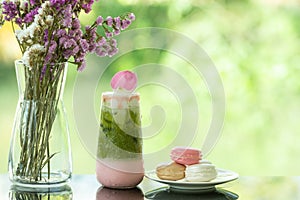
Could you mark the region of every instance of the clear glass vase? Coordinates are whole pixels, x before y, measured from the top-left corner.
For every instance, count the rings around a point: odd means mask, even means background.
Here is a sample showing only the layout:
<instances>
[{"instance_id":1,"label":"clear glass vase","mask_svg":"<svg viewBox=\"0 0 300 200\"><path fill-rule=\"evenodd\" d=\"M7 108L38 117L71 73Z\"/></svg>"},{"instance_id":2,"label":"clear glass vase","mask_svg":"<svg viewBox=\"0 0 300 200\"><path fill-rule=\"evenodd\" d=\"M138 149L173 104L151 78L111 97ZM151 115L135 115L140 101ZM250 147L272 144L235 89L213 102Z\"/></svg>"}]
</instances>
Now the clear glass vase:
<instances>
[{"instance_id":1,"label":"clear glass vase","mask_svg":"<svg viewBox=\"0 0 300 200\"><path fill-rule=\"evenodd\" d=\"M39 64L29 67L24 65L21 60L17 60L15 64L19 93L19 99L16 112L10 147L9 158L9 171L10 179L14 185L31 188L58 187L66 184L71 177L72 171L71 150L68 123L63 102L63 94L67 68L67 63L60 63L41 66Z\"/></svg>"}]
</instances>

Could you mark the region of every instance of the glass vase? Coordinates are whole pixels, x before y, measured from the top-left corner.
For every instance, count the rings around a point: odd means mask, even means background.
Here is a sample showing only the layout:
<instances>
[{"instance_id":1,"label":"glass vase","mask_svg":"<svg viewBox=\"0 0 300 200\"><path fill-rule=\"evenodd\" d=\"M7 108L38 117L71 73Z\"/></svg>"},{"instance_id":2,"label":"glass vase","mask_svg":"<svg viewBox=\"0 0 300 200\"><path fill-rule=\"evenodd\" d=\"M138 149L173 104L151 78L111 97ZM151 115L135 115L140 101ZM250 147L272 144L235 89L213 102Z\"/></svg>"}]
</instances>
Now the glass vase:
<instances>
[{"instance_id":1,"label":"glass vase","mask_svg":"<svg viewBox=\"0 0 300 200\"><path fill-rule=\"evenodd\" d=\"M67 69L67 63L59 63L40 66L37 62L36 66L27 67L21 60L17 60L15 64L19 93L19 97L12 134L9 156L9 171L10 179L14 185L30 188L58 187L66 184L71 177L72 171L71 150L68 123L63 102L63 95Z\"/></svg>"}]
</instances>

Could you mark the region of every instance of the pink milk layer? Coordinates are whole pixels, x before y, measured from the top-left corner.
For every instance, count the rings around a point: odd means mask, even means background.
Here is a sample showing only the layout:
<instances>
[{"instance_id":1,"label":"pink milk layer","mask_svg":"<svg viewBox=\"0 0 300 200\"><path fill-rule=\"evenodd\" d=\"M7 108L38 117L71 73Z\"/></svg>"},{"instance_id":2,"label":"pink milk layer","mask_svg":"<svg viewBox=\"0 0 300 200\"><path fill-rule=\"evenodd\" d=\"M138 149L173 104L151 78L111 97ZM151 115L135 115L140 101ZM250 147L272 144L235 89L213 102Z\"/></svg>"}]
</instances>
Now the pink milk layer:
<instances>
[{"instance_id":1,"label":"pink milk layer","mask_svg":"<svg viewBox=\"0 0 300 200\"><path fill-rule=\"evenodd\" d=\"M120 188L118 189L127 188L132 188L138 185L143 179L144 174L143 161L142 159L132 160L110 160L104 159L106 160L97 160L96 167L97 180L103 185L106 187L113 188Z\"/></svg>"}]
</instances>

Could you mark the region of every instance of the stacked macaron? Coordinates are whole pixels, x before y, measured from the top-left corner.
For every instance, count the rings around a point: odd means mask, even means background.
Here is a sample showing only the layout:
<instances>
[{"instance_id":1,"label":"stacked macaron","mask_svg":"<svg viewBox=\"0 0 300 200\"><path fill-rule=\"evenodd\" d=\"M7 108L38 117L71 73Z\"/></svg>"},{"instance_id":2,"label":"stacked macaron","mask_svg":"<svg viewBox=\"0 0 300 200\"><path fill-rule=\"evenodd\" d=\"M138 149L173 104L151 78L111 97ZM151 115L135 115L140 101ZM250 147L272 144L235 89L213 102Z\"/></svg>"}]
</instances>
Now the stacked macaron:
<instances>
[{"instance_id":1,"label":"stacked macaron","mask_svg":"<svg viewBox=\"0 0 300 200\"><path fill-rule=\"evenodd\" d=\"M171 158L174 162L185 165L190 165L199 163L199 162L202 158L202 154L200 150L192 148L180 147L176 147L172 149L170 155Z\"/></svg>"},{"instance_id":2,"label":"stacked macaron","mask_svg":"<svg viewBox=\"0 0 300 200\"><path fill-rule=\"evenodd\" d=\"M185 175L185 179L189 182L203 182L210 181L216 178L217 176L217 172L214 165L207 163L199 163L201 164L197 164L191 165L186 168Z\"/></svg>"},{"instance_id":3,"label":"stacked macaron","mask_svg":"<svg viewBox=\"0 0 300 200\"><path fill-rule=\"evenodd\" d=\"M161 165L156 168L156 173L159 178L166 180L177 180L184 179L189 182L204 182L213 180L217 177L217 173L216 169L214 165L207 161L202 160L202 154L200 150L192 148L182 147L176 147L171 150L170 156L173 162L169 164L165 164Z\"/></svg>"},{"instance_id":4,"label":"stacked macaron","mask_svg":"<svg viewBox=\"0 0 300 200\"><path fill-rule=\"evenodd\" d=\"M174 181L182 179L185 177L185 172L186 166L173 162L169 164L160 164L156 169L156 173L159 178L165 180L170 180Z\"/></svg>"}]
</instances>

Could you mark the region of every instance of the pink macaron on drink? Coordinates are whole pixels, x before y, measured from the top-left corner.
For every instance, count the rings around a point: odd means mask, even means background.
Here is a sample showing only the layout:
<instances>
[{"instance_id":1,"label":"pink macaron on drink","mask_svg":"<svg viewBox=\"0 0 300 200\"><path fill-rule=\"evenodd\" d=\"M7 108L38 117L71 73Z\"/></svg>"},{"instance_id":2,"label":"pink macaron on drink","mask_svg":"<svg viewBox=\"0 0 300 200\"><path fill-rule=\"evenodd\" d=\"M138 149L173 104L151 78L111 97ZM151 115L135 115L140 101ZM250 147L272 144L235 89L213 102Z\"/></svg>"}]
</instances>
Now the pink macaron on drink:
<instances>
[{"instance_id":1,"label":"pink macaron on drink","mask_svg":"<svg viewBox=\"0 0 300 200\"><path fill-rule=\"evenodd\" d=\"M106 187L123 189L126 188L132 188L138 185L142 181L144 174L142 151L142 139L140 115L139 104L139 94L132 92L136 85L136 76L131 72L127 71L123 71L118 73L113 77L111 85L115 92L106 92L102 94L102 98L100 122L100 130L98 142L98 146L96 170L97 178L100 183Z\"/></svg>"}]
</instances>

